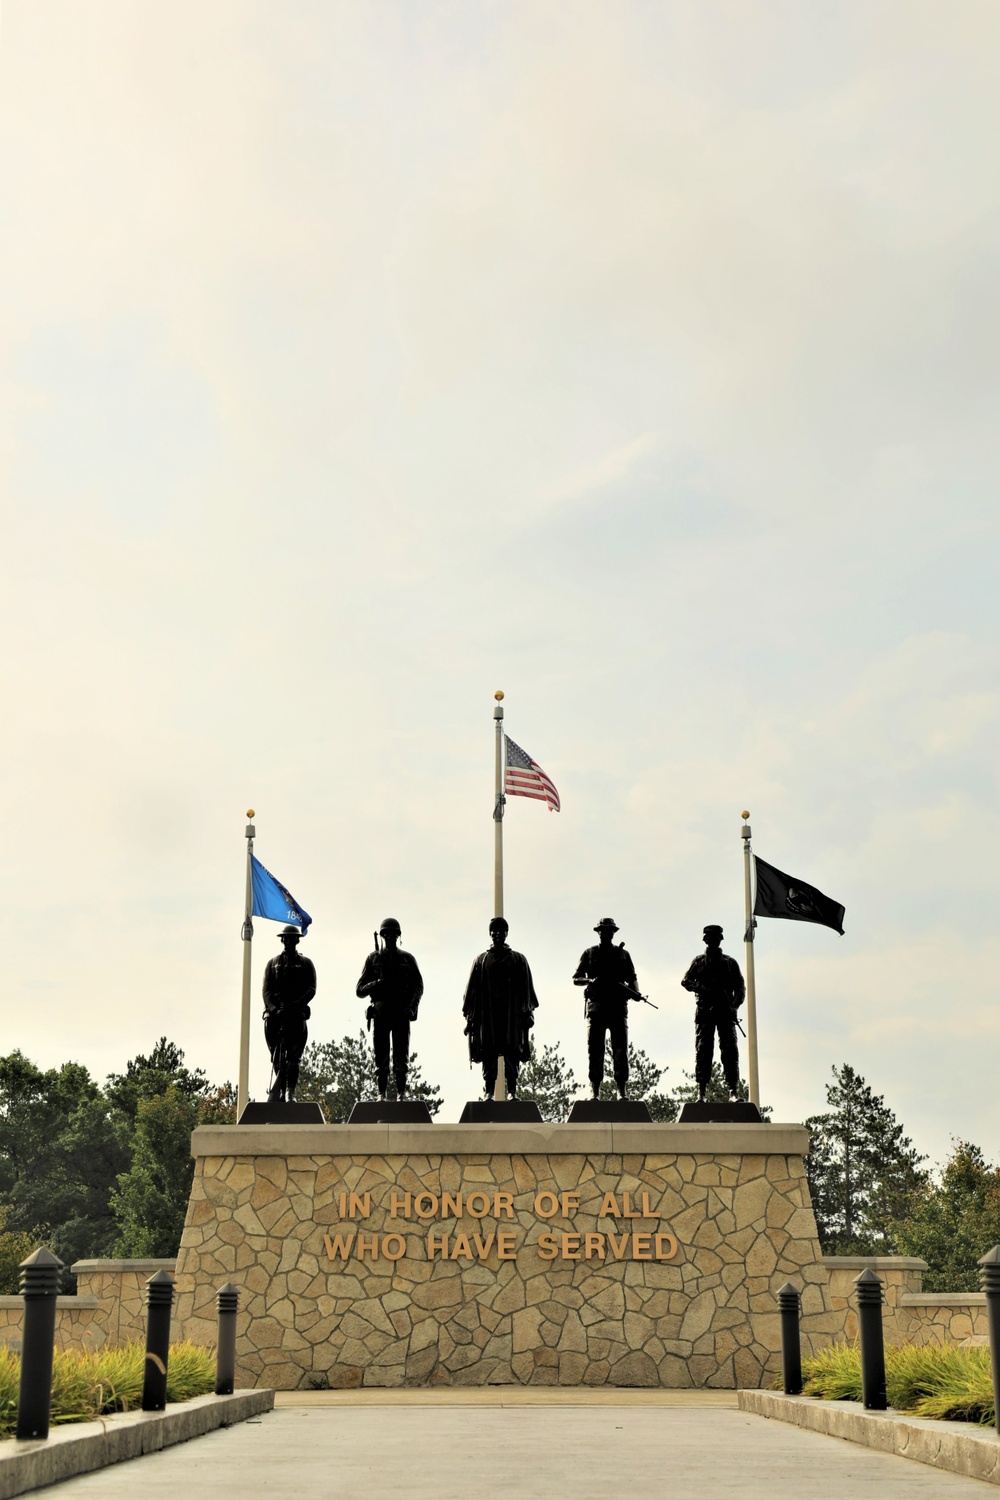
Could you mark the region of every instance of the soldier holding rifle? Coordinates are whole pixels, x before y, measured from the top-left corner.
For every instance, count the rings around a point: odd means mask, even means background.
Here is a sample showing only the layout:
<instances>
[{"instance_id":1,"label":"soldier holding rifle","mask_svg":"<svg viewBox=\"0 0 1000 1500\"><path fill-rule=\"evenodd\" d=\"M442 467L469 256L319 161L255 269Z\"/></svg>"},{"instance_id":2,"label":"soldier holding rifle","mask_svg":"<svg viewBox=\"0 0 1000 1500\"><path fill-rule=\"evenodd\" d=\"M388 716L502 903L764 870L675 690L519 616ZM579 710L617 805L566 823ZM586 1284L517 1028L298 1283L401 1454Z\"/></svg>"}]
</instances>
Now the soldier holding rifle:
<instances>
[{"instance_id":1,"label":"soldier holding rifle","mask_svg":"<svg viewBox=\"0 0 1000 1500\"><path fill-rule=\"evenodd\" d=\"M598 1097L605 1070L605 1039L610 1036L614 1079L621 1099L626 1099L629 1073L628 1048L628 1000L632 999L651 1004L639 993L633 962L623 943L616 946L611 939L619 929L613 919L605 917L593 929L599 934L599 944L585 950L573 978L574 985L584 986L585 1012L588 1024L589 1077L593 1098Z\"/></svg>"},{"instance_id":2,"label":"soldier holding rifle","mask_svg":"<svg viewBox=\"0 0 1000 1500\"><path fill-rule=\"evenodd\" d=\"M737 1010L744 1002L745 986L738 962L721 951L723 928L711 923L702 929L707 951L694 959L682 981L682 987L696 994L696 1056L695 1075L699 1093L699 1102L704 1102L707 1087L711 1078L715 1035L718 1031L721 1062L731 1102L738 1102L739 1093L739 1062L736 1030L738 1025Z\"/></svg>"},{"instance_id":3,"label":"soldier holding rifle","mask_svg":"<svg viewBox=\"0 0 1000 1500\"><path fill-rule=\"evenodd\" d=\"M375 940L375 949L367 958L355 991L360 998L371 997L366 1014L370 1030L374 1022L373 1041L379 1099L385 1101L390 1071L390 1052L398 1099L402 1100L406 1093L410 1040L410 1025L417 1017L419 1002L423 992L423 982L415 957L398 946L401 933L399 921L389 917L382 922Z\"/></svg>"}]
</instances>

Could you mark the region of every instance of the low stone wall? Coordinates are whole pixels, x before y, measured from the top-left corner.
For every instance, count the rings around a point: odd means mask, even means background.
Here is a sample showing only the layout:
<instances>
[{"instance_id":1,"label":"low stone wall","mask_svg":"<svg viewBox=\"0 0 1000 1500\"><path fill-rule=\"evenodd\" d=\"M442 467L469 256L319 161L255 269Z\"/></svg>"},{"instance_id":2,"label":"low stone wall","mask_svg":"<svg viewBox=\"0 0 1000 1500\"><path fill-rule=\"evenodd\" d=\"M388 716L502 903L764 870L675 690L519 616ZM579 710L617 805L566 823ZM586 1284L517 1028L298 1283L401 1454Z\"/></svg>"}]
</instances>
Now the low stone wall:
<instances>
[{"instance_id":1,"label":"low stone wall","mask_svg":"<svg viewBox=\"0 0 1000 1500\"><path fill-rule=\"evenodd\" d=\"M57 1297L55 1340L56 1347L95 1351L106 1344L117 1345L145 1337L145 1282L157 1271L164 1268L173 1272L176 1262L172 1259L144 1260L90 1260L77 1262L70 1268L77 1277L77 1295ZM19 1296L0 1296L0 1343L20 1350L23 1325L23 1299Z\"/></svg>"},{"instance_id":2,"label":"low stone wall","mask_svg":"<svg viewBox=\"0 0 1000 1500\"><path fill-rule=\"evenodd\" d=\"M900 1297L900 1322L904 1339L917 1344L988 1343L989 1337L985 1293L940 1294L919 1292Z\"/></svg>"},{"instance_id":3,"label":"low stone wall","mask_svg":"<svg viewBox=\"0 0 1000 1500\"><path fill-rule=\"evenodd\" d=\"M843 1329L842 1336L851 1342L859 1336L855 1302L855 1281L862 1271L870 1268L878 1274L883 1283L883 1323L886 1340L890 1343L900 1343L910 1337L911 1314L902 1307L904 1297L920 1292L922 1272L927 1269L926 1262L918 1258L902 1257L827 1256L822 1259L829 1278L829 1288L832 1308L842 1316Z\"/></svg>"},{"instance_id":4,"label":"low stone wall","mask_svg":"<svg viewBox=\"0 0 1000 1500\"><path fill-rule=\"evenodd\" d=\"M106 1324L107 1310L96 1297L78 1296L58 1296L55 1332L55 1343L57 1348L84 1349L97 1349L107 1342ZM0 1343L18 1351L21 1347L23 1324L23 1300L20 1295L10 1296L0 1296Z\"/></svg>"}]
</instances>

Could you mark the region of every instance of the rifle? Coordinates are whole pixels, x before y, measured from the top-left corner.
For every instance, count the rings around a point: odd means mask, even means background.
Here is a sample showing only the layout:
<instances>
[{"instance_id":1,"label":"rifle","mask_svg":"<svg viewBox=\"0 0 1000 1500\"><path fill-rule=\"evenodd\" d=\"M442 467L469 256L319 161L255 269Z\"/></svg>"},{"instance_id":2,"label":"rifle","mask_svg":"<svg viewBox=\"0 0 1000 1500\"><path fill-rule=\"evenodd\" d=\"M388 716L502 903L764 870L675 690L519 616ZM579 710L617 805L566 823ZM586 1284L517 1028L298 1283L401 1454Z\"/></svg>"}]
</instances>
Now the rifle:
<instances>
[{"instance_id":1,"label":"rifle","mask_svg":"<svg viewBox=\"0 0 1000 1500\"><path fill-rule=\"evenodd\" d=\"M624 981L619 981L621 988L625 991L628 998L649 1005L653 1008L658 1009L658 1006L640 993L635 988Z\"/></svg>"},{"instance_id":2,"label":"rifle","mask_svg":"<svg viewBox=\"0 0 1000 1500\"><path fill-rule=\"evenodd\" d=\"M372 1021L375 1013L373 1004L370 1003L366 1009L366 1019L367 1031L371 1033ZM379 935L376 930L373 934L374 944L374 951L377 959L380 951L379 944Z\"/></svg>"}]
</instances>

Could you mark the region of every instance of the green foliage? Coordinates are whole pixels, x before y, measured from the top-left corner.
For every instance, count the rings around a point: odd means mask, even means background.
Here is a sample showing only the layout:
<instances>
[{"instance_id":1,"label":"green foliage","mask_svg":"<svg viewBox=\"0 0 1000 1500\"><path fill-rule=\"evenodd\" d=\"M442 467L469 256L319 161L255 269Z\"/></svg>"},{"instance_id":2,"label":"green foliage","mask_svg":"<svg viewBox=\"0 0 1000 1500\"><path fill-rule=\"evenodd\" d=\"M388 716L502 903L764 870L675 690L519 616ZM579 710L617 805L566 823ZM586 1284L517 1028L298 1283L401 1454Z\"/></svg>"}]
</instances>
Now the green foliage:
<instances>
[{"instance_id":1,"label":"green foliage","mask_svg":"<svg viewBox=\"0 0 1000 1500\"><path fill-rule=\"evenodd\" d=\"M990 1356L988 1347L967 1348L951 1345L903 1345L885 1348L887 1397L890 1407L918 1416L943 1420L961 1420L990 1425L995 1421ZM823 1399L862 1401L860 1353L857 1344L834 1343L816 1355L803 1359L804 1395Z\"/></svg>"},{"instance_id":2,"label":"green foliage","mask_svg":"<svg viewBox=\"0 0 1000 1500\"><path fill-rule=\"evenodd\" d=\"M140 1405L145 1359L144 1345L139 1341L90 1353L78 1353L57 1349L54 1354L51 1414L52 1424L89 1421L107 1413L137 1409ZM168 1359L167 1396L168 1402L183 1402L212 1391L215 1383L215 1351L184 1341L171 1346ZM0 1437L9 1435L16 1427L20 1356L5 1345L0 1346Z\"/></svg>"},{"instance_id":3,"label":"green foliage","mask_svg":"<svg viewBox=\"0 0 1000 1500\"><path fill-rule=\"evenodd\" d=\"M132 1161L127 1171L119 1175L117 1188L111 1193L111 1203L119 1228L113 1254L120 1257L153 1258L174 1256L179 1246L193 1174L193 1162L190 1149L191 1132L199 1122L199 1098L171 1082L164 1094L139 1099L134 1127Z\"/></svg>"},{"instance_id":4,"label":"green foliage","mask_svg":"<svg viewBox=\"0 0 1000 1500\"><path fill-rule=\"evenodd\" d=\"M365 1033L361 1031L357 1036L346 1035L340 1042L310 1043L303 1053L296 1095L297 1099L319 1101L329 1124L347 1122L355 1103L378 1100L373 1051ZM443 1103L439 1088L424 1080L416 1052L410 1053L406 1096L425 1102L432 1116L437 1114ZM397 1091L391 1077L387 1097L395 1100Z\"/></svg>"},{"instance_id":5,"label":"green foliage","mask_svg":"<svg viewBox=\"0 0 1000 1500\"><path fill-rule=\"evenodd\" d=\"M11 1210L6 1206L0 1206L0 1295L17 1295L19 1291L19 1269L21 1262L34 1252L46 1237L45 1230L23 1230L9 1229L7 1225Z\"/></svg>"},{"instance_id":6,"label":"green foliage","mask_svg":"<svg viewBox=\"0 0 1000 1500\"><path fill-rule=\"evenodd\" d=\"M806 1168L822 1248L826 1254L890 1254L895 1252L898 1227L926 1186L927 1175L920 1165L925 1158L917 1153L892 1112L853 1069L846 1064L833 1069L833 1081L826 1090L829 1113L808 1118L805 1123L812 1133Z\"/></svg>"},{"instance_id":7,"label":"green foliage","mask_svg":"<svg viewBox=\"0 0 1000 1500\"><path fill-rule=\"evenodd\" d=\"M520 1068L517 1091L522 1098L535 1100L544 1121L562 1122L567 1119L570 1106L579 1090L573 1071L566 1063L557 1044L546 1044L540 1056L532 1039L530 1045L531 1059Z\"/></svg>"},{"instance_id":8,"label":"green foliage","mask_svg":"<svg viewBox=\"0 0 1000 1500\"><path fill-rule=\"evenodd\" d=\"M959 1140L936 1183L926 1182L911 1204L906 1218L896 1226L895 1237L900 1253L922 1257L929 1265L923 1277L923 1289L929 1292L979 1291L979 1258L1000 1241L1000 1168L988 1163L979 1147Z\"/></svg>"}]
</instances>

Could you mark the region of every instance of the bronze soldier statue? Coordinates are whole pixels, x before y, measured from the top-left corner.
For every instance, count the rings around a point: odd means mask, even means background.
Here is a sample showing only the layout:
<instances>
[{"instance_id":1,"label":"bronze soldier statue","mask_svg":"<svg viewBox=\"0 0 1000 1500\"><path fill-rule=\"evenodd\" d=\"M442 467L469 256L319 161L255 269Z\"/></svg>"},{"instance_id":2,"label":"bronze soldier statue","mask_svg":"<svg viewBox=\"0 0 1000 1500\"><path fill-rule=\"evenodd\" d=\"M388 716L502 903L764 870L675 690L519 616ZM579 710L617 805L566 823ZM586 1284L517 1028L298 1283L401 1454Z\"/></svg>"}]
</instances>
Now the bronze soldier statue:
<instances>
[{"instance_id":1,"label":"bronze soldier statue","mask_svg":"<svg viewBox=\"0 0 1000 1500\"><path fill-rule=\"evenodd\" d=\"M295 926L285 926L279 934L283 951L266 963L263 981L265 1039L271 1056L274 1081L268 1096L271 1102L294 1101L302 1055L308 1037L307 1022L310 1015L310 1004L316 992L316 975L313 962L296 951L301 935Z\"/></svg>"},{"instance_id":2,"label":"bronze soldier statue","mask_svg":"<svg viewBox=\"0 0 1000 1500\"><path fill-rule=\"evenodd\" d=\"M626 1098L629 1073L627 1008L630 995L638 996L638 985L633 963L623 944L614 945L611 938L619 929L613 919L606 917L593 928L599 935L600 943L585 950L573 978L574 985L585 986L584 995L587 1026L590 1083L593 1097L598 1097L605 1070L605 1038L610 1035L614 1078L621 1100Z\"/></svg>"},{"instance_id":3,"label":"bronze soldier statue","mask_svg":"<svg viewBox=\"0 0 1000 1500\"><path fill-rule=\"evenodd\" d=\"M507 946L508 923L501 917L494 917L488 925L492 946L475 960L465 994L463 1005L471 1062L482 1062L485 1098L493 1098L499 1057L503 1057L508 1097L515 1098L520 1064L530 1058L529 1032L534 1023L533 1011L539 1006L526 957Z\"/></svg>"},{"instance_id":4,"label":"bronze soldier statue","mask_svg":"<svg viewBox=\"0 0 1000 1500\"><path fill-rule=\"evenodd\" d=\"M738 1009L743 1003L745 992L744 980L738 962L721 951L723 928L716 924L711 924L702 929L707 951L694 959L682 981L682 986L696 995L696 1056L695 1073L700 1102L704 1102L706 1090L711 1077L715 1035L718 1031L721 1062L731 1102L738 1101L739 1079L739 1061L736 1035Z\"/></svg>"},{"instance_id":5,"label":"bronze soldier statue","mask_svg":"<svg viewBox=\"0 0 1000 1500\"><path fill-rule=\"evenodd\" d=\"M392 1070L399 1100L405 1099L408 1071L411 1022L416 1020L423 991L423 982L415 957L398 946L402 931L396 918L386 918L378 929L384 945L368 955L355 991L359 997L372 997L366 1014L369 1025L374 1027L373 1042L379 1100L385 1101L388 1086L391 1050Z\"/></svg>"}]
</instances>

